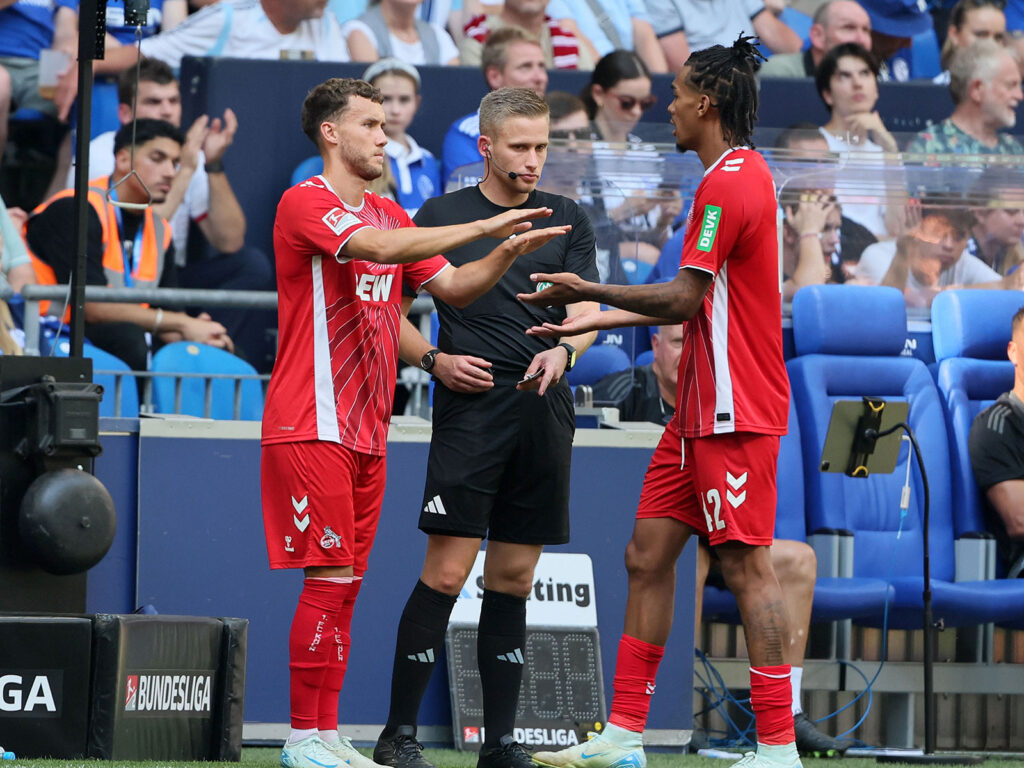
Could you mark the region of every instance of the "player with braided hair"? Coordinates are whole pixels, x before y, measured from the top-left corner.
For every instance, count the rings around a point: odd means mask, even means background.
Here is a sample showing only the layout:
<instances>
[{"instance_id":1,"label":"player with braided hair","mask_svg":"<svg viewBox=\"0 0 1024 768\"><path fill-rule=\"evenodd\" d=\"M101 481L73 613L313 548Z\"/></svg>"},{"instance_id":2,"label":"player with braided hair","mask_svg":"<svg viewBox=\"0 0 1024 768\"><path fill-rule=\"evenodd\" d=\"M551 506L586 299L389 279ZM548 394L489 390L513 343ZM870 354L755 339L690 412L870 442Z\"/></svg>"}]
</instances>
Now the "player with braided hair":
<instances>
[{"instance_id":1,"label":"player with braided hair","mask_svg":"<svg viewBox=\"0 0 1024 768\"><path fill-rule=\"evenodd\" d=\"M545 306L582 301L599 302L618 309L586 312L527 332L539 335L564 335L634 325L685 324L678 377L676 417L667 426L647 471L632 536L625 554L629 583L624 632L618 648L612 706L607 727L589 742L558 752L535 753L535 762L556 768L645 768L642 740L657 672L671 628L676 562L691 534L705 536L720 558L723 577L738 601L750 659L751 704L757 721L758 747L736 763L744 768L799 768L791 706L790 665L784 662L791 635L784 600L770 561L776 502L776 470L780 436L787 428L789 389L782 351L780 281L775 188L765 160L749 147L758 104L755 78L759 56L749 37L740 36L731 47L716 46L694 53L673 81L674 99L668 108L679 150L696 152L706 170L691 205L678 275L669 283L623 286L591 283L569 273L533 275L532 280L551 282L552 288L518 297L524 302Z\"/></svg>"}]
</instances>

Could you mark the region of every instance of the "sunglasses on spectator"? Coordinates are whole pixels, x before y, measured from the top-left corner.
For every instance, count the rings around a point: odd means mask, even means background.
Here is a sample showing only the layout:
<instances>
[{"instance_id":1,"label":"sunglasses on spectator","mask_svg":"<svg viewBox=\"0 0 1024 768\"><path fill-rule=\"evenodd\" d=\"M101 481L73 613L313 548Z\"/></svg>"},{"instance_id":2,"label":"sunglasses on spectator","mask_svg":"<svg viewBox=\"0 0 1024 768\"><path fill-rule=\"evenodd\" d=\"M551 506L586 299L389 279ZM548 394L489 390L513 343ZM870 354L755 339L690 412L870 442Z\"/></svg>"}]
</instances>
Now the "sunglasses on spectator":
<instances>
[{"instance_id":1,"label":"sunglasses on spectator","mask_svg":"<svg viewBox=\"0 0 1024 768\"><path fill-rule=\"evenodd\" d=\"M641 111L646 112L657 103L657 96L652 95L639 99L633 96L613 94L608 94L615 98L619 103L621 109L628 112L633 110L639 104Z\"/></svg>"}]
</instances>

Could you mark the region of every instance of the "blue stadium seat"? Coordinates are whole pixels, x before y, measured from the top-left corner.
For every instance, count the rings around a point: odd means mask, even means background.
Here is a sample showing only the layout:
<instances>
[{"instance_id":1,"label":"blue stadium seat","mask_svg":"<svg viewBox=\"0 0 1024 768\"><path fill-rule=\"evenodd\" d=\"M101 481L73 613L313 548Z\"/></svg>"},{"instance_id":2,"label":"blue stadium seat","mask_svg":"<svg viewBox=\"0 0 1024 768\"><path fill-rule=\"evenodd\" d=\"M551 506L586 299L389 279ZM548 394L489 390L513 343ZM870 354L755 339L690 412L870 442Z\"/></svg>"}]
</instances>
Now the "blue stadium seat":
<instances>
[{"instance_id":1,"label":"blue stadium seat","mask_svg":"<svg viewBox=\"0 0 1024 768\"><path fill-rule=\"evenodd\" d=\"M654 357L653 350L646 350L638 355L635 360L634 365L636 367L641 367L653 363Z\"/></svg>"},{"instance_id":2,"label":"blue stadium seat","mask_svg":"<svg viewBox=\"0 0 1024 768\"><path fill-rule=\"evenodd\" d=\"M807 50L810 46L810 39L809 35L810 29L813 24L813 18L809 15L791 7L787 6L782 11L778 18L800 36L803 43L802 50Z\"/></svg>"},{"instance_id":3,"label":"blue stadium seat","mask_svg":"<svg viewBox=\"0 0 1024 768\"><path fill-rule=\"evenodd\" d=\"M139 400L136 380L129 366L119 358L87 342L83 342L83 356L93 360L93 381L103 386L104 390L99 412L100 417L114 417L137 418L139 414ZM71 343L65 338L60 338L54 346L53 352L55 356L68 357ZM117 408L117 382L120 378L120 413Z\"/></svg>"},{"instance_id":4,"label":"blue stadium seat","mask_svg":"<svg viewBox=\"0 0 1024 768\"><path fill-rule=\"evenodd\" d=\"M615 346L599 344L595 344L578 357L576 365L566 375L569 385L593 384L608 374L627 369L631 367L631 361L628 355L621 349Z\"/></svg>"},{"instance_id":5,"label":"blue stadium seat","mask_svg":"<svg viewBox=\"0 0 1024 768\"><path fill-rule=\"evenodd\" d=\"M1011 331L1011 318L1024 304L1024 293L1013 291L958 290L941 292L935 299L931 308L933 338L938 362L936 379L944 403L950 442L954 531L957 537L987 535L982 499L974 480L968 450L968 436L975 417L1001 394L1013 388L1014 367L1007 358L1006 347ZM999 564L998 573L1005 573L1005 564ZM991 556L995 558L995 549L990 547Z\"/></svg>"},{"instance_id":6,"label":"blue stadium seat","mask_svg":"<svg viewBox=\"0 0 1024 768\"><path fill-rule=\"evenodd\" d=\"M912 38L910 55L911 75L912 79L933 79L942 72L940 45L934 27L928 29Z\"/></svg>"},{"instance_id":7,"label":"blue stadium seat","mask_svg":"<svg viewBox=\"0 0 1024 768\"><path fill-rule=\"evenodd\" d=\"M323 160L321 156L314 156L305 159L296 166L291 175L290 185L294 186L311 177L322 173L324 169Z\"/></svg>"},{"instance_id":8,"label":"blue stadium seat","mask_svg":"<svg viewBox=\"0 0 1024 768\"><path fill-rule=\"evenodd\" d=\"M1007 620L1024 614L1024 580L956 581L950 463L946 425L939 394L923 361L900 356L906 335L906 308L901 292L893 288L824 285L804 288L794 296L793 319L796 356L788 364L802 434L808 530L850 530L854 536L853 573L856 577L890 575L895 594L887 620L891 628L919 628L922 620L923 567L922 558L923 489L920 471L914 461L909 512L901 522L899 500L910 451L904 443L896 471L863 479L816 471L835 401L870 395L909 403L908 422L922 448L930 489L930 551L934 615L952 627ZM859 622L874 626L882 625L883 615L859 618Z\"/></svg>"},{"instance_id":9,"label":"blue stadium seat","mask_svg":"<svg viewBox=\"0 0 1024 768\"><path fill-rule=\"evenodd\" d=\"M249 363L226 351L201 343L181 341L164 346L152 357L151 372L166 374L183 373L253 375L258 373ZM210 418L228 420L235 418L235 378L212 379ZM201 417L205 417L206 379L197 377L182 378L180 413ZM263 395L261 382L257 379L243 379L240 385L240 420L261 420L263 408ZM154 410L158 413L175 413L175 383L174 376L154 376L153 389Z\"/></svg>"}]
</instances>

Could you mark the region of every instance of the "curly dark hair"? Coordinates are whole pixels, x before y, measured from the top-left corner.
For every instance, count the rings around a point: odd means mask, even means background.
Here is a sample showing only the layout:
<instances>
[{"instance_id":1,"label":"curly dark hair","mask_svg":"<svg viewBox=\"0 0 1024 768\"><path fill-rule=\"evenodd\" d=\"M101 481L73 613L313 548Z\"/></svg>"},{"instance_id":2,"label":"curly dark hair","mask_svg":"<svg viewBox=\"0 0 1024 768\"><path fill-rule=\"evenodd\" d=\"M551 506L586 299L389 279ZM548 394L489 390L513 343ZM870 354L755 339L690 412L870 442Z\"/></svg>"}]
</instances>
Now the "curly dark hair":
<instances>
[{"instance_id":1,"label":"curly dark hair","mask_svg":"<svg viewBox=\"0 0 1024 768\"><path fill-rule=\"evenodd\" d=\"M310 90L302 104L301 119L302 130L319 150L320 126L323 122L338 118L347 109L350 97L358 96L382 105L383 99L381 91L363 80L348 78L331 78Z\"/></svg>"}]
</instances>

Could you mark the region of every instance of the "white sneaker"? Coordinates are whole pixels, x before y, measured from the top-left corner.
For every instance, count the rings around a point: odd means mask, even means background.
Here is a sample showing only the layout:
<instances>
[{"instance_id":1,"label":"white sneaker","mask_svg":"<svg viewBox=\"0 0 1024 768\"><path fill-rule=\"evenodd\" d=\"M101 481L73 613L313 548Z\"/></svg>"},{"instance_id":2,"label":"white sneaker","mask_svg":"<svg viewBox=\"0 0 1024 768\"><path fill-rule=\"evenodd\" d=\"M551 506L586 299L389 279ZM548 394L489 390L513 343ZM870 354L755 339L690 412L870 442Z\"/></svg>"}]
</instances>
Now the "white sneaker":
<instances>
[{"instance_id":1,"label":"white sneaker","mask_svg":"<svg viewBox=\"0 0 1024 768\"><path fill-rule=\"evenodd\" d=\"M294 743L285 743L280 759L280 763L283 768L337 768L343 763L328 746L315 734Z\"/></svg>"},{"instance_id":2,"label":"white sneaker","mask_svg":"<svg viewBox=\"0 0 1024 768\"><path fill-rule=\"evenodd\" d=\"M556 752L535 752L532 757L536 763L551 768L646 768L646 756L641 746L631 747L623 747L603 735L590 732L588 736L588 741Z\"/></svg>"},{"instance_id":3,"label":"white sneaker","mask_svg":"<svg viewBox=\"0 0 1024 768\"><path fill-rule=\"evenodd\" d=\"M351 744L351 740L348 737L340 736L338 742L332 744L324 741L326 747L333 753L335 757L353 768L385 768L362 754Z\"/></svg>"},{"instance_id":4,"label":"white sneaker","mask_svg":"<svg viewBox=\"0 0 1024 768\"><path fill-rule=\"evenodd\" d=\"M738 761L732 764L731 768L802 768L802 764L794 743L787 745L770 745L758 744L757 752L748 752Z\"/></svg>"}]
</instances>

